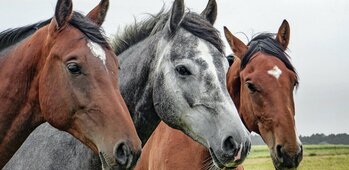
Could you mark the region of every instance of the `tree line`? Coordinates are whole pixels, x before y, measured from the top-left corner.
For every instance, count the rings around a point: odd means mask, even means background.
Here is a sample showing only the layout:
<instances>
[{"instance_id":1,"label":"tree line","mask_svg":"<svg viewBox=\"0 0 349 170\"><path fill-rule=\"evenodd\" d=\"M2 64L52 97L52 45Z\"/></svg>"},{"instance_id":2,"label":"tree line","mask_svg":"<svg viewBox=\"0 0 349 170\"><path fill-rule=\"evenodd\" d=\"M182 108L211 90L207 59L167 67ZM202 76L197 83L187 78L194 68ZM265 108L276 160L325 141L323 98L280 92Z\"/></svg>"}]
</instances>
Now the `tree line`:
<instances>
[{"instance_id":1,"label":"tree line","mask_svg":"<svg viewBox=\"0 0 349 170\"><path fill-rule=\"evenodd\" d=\"M310 136L300 136L300 141L301 139L302 144L349 144L349 134L345 133L335 134L326 135L322 133L315 133L317 134L313 134ZM255 134L253 134L252 136L251 134L252 144L257 145L263 145L265 144L261 137L259 135Z\"/></svg>"}]
</instances>

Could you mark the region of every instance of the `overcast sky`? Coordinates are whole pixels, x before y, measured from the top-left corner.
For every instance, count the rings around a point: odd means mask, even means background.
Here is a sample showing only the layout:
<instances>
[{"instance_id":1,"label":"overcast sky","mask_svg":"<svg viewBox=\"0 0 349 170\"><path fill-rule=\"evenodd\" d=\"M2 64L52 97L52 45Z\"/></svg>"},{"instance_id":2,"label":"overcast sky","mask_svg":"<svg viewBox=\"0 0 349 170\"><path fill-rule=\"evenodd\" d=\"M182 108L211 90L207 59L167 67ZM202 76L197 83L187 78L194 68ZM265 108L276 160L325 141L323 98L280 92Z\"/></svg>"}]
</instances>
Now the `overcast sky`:
<instances>
[{"instance_id":1,"label":"overcast sky","mask_svg":"<svg viewBox=\"0 0 349 170\"><path fill-rule=\"evenodd\" d=\"M291 28L291 38L288 51L300 77L300 87L295 94L296 112L296 122L298 130L301 135L309 135L313 133L349 133L349 63L349 42L349 0L343 0L263 0L218 0L218 17L215 25L218 30L223 31L223 25L227 26L233 33L244 32L249 38L253 35L260 32L277 32L283 19L287 19ZM53 16L56 0L0 0L0 31L10 28L31 24ZM127 24L133 23L135 16L138 20L147 17L146 13L157 13L164 4L169 9L173 0L112 0L106 20L103 26L108 36L116 33L118 29L122 28ZM74 10L87 14L99 1L97 0L73 0ZM207 0L185 0L186 6L193 11L201 12L207 4ZM247 39L241 34L235 34L246 43ZM227 47L226 52L232 53Z\"/></svg>"}]
</instances>

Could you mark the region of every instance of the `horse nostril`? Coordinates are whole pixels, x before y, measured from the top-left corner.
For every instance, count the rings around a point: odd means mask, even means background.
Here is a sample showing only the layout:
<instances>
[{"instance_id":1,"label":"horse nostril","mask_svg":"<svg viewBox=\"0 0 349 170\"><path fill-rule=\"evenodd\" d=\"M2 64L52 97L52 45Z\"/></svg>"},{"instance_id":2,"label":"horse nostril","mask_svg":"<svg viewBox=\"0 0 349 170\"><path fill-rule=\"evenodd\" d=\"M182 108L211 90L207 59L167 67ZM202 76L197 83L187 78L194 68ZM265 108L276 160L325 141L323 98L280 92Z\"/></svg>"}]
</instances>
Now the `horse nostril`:
<instances>
[{"instance_id":1,"label":"horse nostril","mask_svg":"<svg viewBox=\"0 0 349 170\"><path fill-rule=\"evenodd\" d=\"M295 158L296 163L295 161L297 167L302 160L303 156L303 148L301 144L300 148L300 150L296 155L296 160Z\"/></svg>"},{"instance_id":2,"label":"horse nostril","mask_svg":"<svg viewBox=\"0 0 349 170\"><path fill-rule=\"evenodd\" d=\"M119 146L116 146L115 153L115 158L118 163L122 166L126 166L128 162L128 159L130 155L130 148L123 142L122 142L117 145Z\"/></svg>"},{"instance_id":3,"label":"horse nostril","mask_svg":"<svg viewBox=\"0 0 349 170\"><path fill-rule=\"evenodd\" d=\"M246 155L250 152L251 146L251 140L250 142L249 140L245 142L245 147L244 152L245 150L244 155Z\"/></svg>"},{"instance_id":4,"label":"horse nostril","mask_svg":"<svg viewBox=\"0 0 349 170\"><path fill-rule=\"evenodd\" d=\"M226 138L223 142L223 150L225 154L229 157L234 156L234 155L238 153L235 153L238 151L237 146L234 141L232 136L230 136Z\"/></svg>"},{"instance_id":5,"label":"horse nostril","mask_svg":"<svg viewBox=\"0 0 349 170\"><path fill-rule=\"evenodd\" d=\"M276 148L277 153L277 157L282 158L282 150L281 152L282 146L281 145L277 145Z\"/></svg>"}]
</instances>

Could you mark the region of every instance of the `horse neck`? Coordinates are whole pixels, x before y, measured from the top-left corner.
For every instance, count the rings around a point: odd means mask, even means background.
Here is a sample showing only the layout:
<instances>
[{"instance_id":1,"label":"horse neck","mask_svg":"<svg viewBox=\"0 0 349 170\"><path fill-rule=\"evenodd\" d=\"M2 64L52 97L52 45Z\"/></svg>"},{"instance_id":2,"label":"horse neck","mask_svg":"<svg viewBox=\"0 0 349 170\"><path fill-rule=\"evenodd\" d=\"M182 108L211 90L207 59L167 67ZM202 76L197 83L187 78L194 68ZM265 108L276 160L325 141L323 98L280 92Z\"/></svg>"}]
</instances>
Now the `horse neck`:
<instances>
[{"instance_id":1,"label":"horse neck","mask_svg":"<svg viewBox=\"0 0 349 170\"><path fill-rule=\"evenodd\" d=\"M142 142L143 146L147 141L160 122L160 119L157 114L154 107L153 94L153 80L154 82L153 74L156 62L155 49L158 39L155 35L147 38L123 52L119 56L121 69L119 73L120 87L121 92L129 110L137 131L138 135Z\"/></svg>"},{"instance_id":2,"label":"horse neck","mask_svg":"<svg viewBox=\"0 0 349 170\"><path fill-rule=\"evenodd\" d=\"M0 76L1 80L0 89L0 167L3 167L4 165L12 156L29 135L34 128L44 121L40 114L40 110L38 98L38 73L41 65L40 58L42 55L40 50L43 43L43 39L35 39L36 36L32 36L15 45L6 51L6 55L1 58L0 65Z\"/></svg>"}]
</instances>

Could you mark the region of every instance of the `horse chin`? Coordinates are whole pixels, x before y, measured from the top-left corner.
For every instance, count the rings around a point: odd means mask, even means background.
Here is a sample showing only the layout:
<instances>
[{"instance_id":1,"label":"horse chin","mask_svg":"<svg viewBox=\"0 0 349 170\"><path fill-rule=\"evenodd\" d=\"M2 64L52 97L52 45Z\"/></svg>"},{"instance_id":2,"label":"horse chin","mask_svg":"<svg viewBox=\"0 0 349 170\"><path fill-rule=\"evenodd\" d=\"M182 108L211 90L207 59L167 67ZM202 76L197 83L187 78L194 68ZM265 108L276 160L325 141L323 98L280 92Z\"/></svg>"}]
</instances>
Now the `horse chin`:
<instances>
[{"instance_id":1,"label":"horse chin","mask_svg":"<svg viewBox=\"0 0 349 170\"><path fill-rule=\"evenodd\" d=\"M110 159L105 153L101 152L99 152L99 157L102 164L102 170L114 170L119 169L118 166L119 165L111 165L113 164L109 162L111 161Z\"/></svg>"},{"instance_id":2,"label":"horse chin","mask_svg":"<svg viewBox=\"0 0 349 170\"><path fill-rule=\"evenodd\" d=\"M270 151L274 167L276 170L294 170L298 169L296 167L290 168L285 167L282 165L283 161L281 158L281 160L275 156L277 155L272 151L271 153Z\"/></svg>"},{"instance_id":3,"label":"horse chin","mask_svg":"<svg viewBox=\"0 0 349 170\"><path fill-rule=\"evenodd\" d=\"M220 169L225 170L230 170L237 169L235 168L239 165L230 166L228 167L226 166L222 163L221 162L217 157L213 151L212 148L209 148L209 151L214 164L214 165Z\"/></svg>"}]
</instances>

